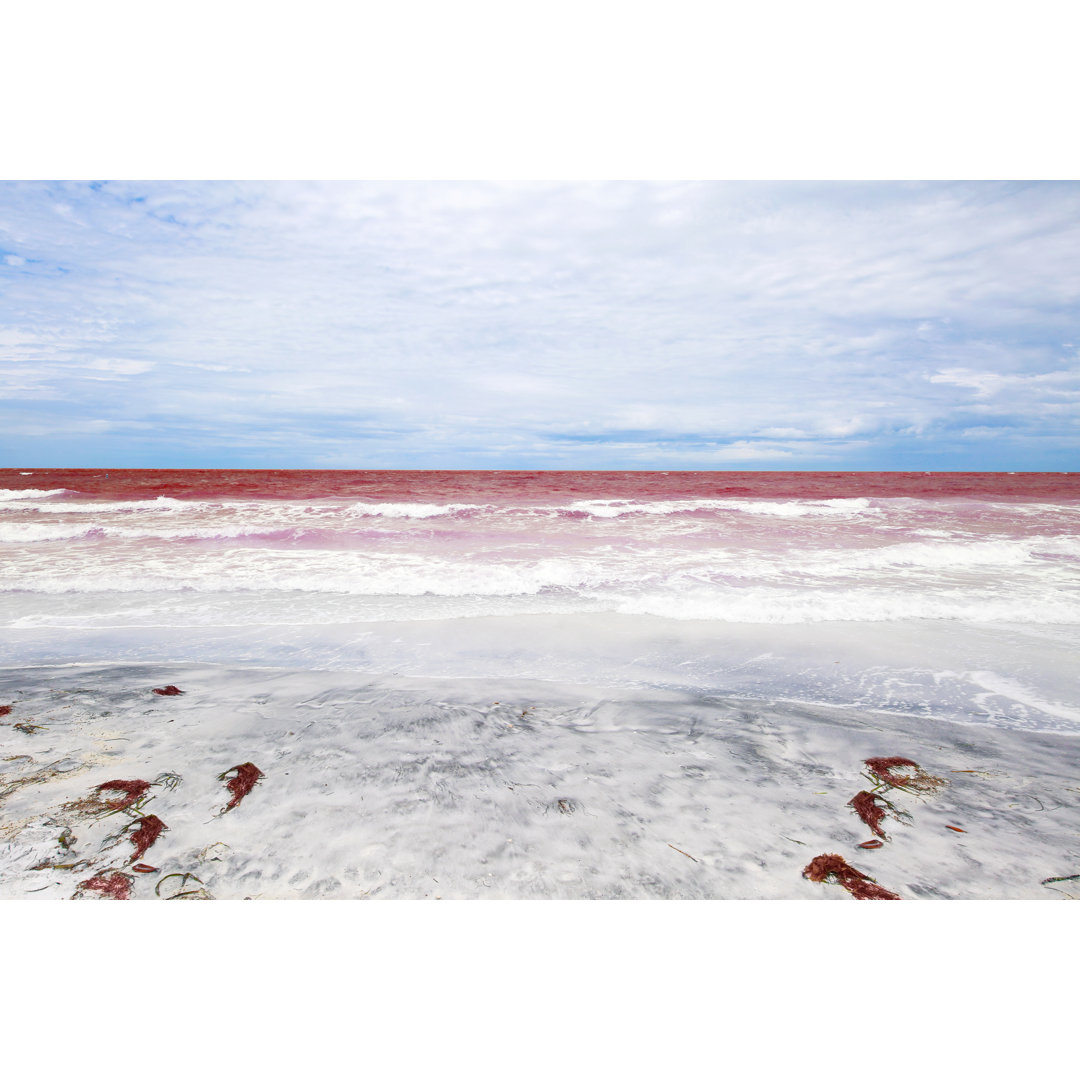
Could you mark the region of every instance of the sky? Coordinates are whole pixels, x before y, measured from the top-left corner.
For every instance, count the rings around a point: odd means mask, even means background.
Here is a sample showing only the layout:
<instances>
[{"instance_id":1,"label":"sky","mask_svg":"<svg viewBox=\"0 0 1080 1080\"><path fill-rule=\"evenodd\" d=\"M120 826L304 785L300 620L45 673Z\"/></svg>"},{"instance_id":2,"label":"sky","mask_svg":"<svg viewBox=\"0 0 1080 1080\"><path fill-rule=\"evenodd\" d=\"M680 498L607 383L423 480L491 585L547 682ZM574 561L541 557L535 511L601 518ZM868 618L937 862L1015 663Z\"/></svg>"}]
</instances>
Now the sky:
<instances>
[{"instance_id":1,"label":"sky","mask_svg":"<svg viewBox=\"0 0 1080 1080\"><path fill-rule=\"evenodd\" d=\"M25 182L0 182L0 462L3 466L276 468L1074 470L1080 465L1080 182L702 182L523 183L349 182Z\"/></svg>"}]
</instances>

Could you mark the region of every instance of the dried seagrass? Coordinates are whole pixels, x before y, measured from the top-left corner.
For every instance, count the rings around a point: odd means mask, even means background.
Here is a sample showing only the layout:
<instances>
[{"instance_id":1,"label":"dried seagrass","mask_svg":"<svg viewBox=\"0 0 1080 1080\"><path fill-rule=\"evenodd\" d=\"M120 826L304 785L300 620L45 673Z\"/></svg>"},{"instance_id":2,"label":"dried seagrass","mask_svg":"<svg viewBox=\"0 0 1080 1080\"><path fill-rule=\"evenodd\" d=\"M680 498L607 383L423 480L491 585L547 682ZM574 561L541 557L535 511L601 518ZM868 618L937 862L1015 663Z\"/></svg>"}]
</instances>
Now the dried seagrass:
<instances>
[{"instance_id":1,"label":"dried seagrass","mask_svg":"<svg viewBox=\"0 0 1080 1080\"><path fill-rule=\"evenodd\" d=\"M198 877L189 872L177 872L166 875L158 881L155 887L155 895L162 899L169 900L214 900L213 896ZM167 896L162 896L161 889L164 884L174 878L180 878L178 890ZM196 889L190 889L186 887L190 881L197 882L200 888Z\"/></svg>"}]
</instances>

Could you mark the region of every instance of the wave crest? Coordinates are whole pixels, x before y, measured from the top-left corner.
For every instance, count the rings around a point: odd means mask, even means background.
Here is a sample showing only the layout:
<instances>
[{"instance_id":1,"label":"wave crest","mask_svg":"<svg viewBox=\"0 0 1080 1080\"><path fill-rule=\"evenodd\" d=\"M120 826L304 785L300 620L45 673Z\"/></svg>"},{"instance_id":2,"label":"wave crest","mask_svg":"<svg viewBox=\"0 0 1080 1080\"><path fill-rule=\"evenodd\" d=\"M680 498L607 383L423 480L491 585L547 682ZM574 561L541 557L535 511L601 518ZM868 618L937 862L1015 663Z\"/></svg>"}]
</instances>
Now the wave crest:
<instances>
[{"instance_id":1,"label":"wave crest","mask_svg":"<svg viewBox=\"0 0 1080 1080\"><path fill-rule=\"evenodd\" d=\"M13 502L51 498L67 494L77 494L69 489L64 488L50 489L38 489L28 488L26 489L0 489L0 502Z\"/></svg>"}]
</instances>

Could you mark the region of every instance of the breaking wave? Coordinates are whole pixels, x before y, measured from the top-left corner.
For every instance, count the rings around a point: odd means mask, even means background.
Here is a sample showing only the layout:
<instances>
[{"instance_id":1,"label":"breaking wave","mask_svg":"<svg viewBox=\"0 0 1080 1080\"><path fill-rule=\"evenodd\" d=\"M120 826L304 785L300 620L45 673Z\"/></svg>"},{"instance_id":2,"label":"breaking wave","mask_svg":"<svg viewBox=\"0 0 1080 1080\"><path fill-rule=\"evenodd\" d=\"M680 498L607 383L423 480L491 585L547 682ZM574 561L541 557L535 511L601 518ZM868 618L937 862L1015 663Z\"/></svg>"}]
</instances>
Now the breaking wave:
<instances>
[{"instance_id":1,"label":"breaking wave","mask_svg":"<svg viewBox=\"0 0 1080 1080\"><path fill-rule=\"evenodd\" d=\"M42 499L68 494L76 494L68 489L62 488L55 489L0 489L0 502L11 502Z\"/></svg>"},{"instance_id":2,"label":"breaking wave","mask_svg":"<svg viewBox=\"0 0 1080 1080\"><path fill-rule=\"evenodd\" d=\"M743 514L762 515L788 518L855 515L872 509L870 500L865 498L837 498L839 499L782 501L745 499L692 499L644 502L624 500L576 500L565 509L597 517L618 517L636 514L661 515L693 513L703 511L732 511Z\"/></svg>"}]
</instances>

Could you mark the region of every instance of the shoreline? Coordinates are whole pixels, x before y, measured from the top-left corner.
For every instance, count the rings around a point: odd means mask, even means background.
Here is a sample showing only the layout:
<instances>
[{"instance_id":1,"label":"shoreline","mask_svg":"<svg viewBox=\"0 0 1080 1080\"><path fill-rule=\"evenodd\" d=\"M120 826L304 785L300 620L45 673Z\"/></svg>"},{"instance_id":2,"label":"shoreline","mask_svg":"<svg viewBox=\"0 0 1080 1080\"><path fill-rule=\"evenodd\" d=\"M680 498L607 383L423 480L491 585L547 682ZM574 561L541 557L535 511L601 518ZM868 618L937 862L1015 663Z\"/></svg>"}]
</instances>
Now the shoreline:
<instances>
[{"instance_id":1,"label":"shoreline","mask_svg":"<svg viewBox=\"0 0 1080 1080\"><path fill-rule=\"evenodd\" d=\"M379 679L389 674L417 678L502 681L529 678L549 684L649 693L655 688L755 701L818 704L837 709L853 708L898 717L921 714L946 720L1037 731L1080 733L1073 659L1080 638L1074 625L971 624L930 620L865 623L754 624L672 620L654 616L581 613L569 615L490 616L344 623L67 626L62 624L0 627L0 648L10 667L35 668L72 664L149 665L180 662L233 666L239 670L348 672L356 680Z\"/></svg>"}]
</instances>

